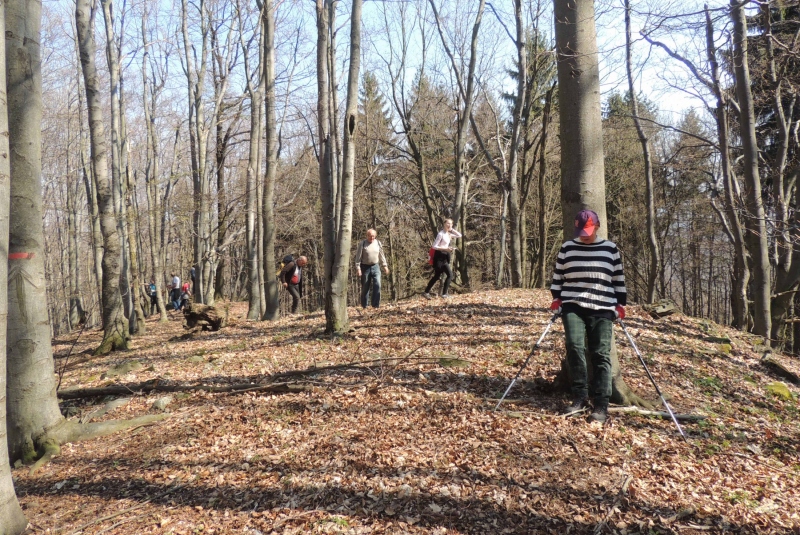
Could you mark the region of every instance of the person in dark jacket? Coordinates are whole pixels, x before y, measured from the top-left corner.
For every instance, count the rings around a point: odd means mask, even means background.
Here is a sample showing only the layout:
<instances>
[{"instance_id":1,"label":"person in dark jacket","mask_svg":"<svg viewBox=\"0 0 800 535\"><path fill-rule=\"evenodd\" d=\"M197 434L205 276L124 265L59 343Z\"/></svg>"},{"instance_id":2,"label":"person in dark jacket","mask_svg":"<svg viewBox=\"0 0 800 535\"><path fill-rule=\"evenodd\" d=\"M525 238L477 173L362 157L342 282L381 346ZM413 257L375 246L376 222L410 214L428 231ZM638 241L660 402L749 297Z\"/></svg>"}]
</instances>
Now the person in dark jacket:
<instances>
[{"instance_id":1,"label":"person in dark jacket","mask_svg":"<svg viewBox=\"0 0 800 535\"><path fill-rule=\"evenodd\" d=\"M289 255L284 258L284 265L277 276L292 297L292 304L291 313L296 315L302 295L303 274L302 270L307 263L307 257L301 256L295 260Z\"/></svg>"},{"instance_id":2,"label":"person in dark jacket","mask_svg":"<svg viewBox=\"0 0 800 535\"><path fill-rule=\"evenodd\" d=\"M627 296L621 258L618 248L613 242L597 237L597 231L600 224L598 215L593 210L582 210L575 217L575 239L565 242L558 253L551 288L552 299L551 310L561 311L565 334L565 341L573 402L564 410L565 414L577 412L589 407L589 398L591 394L593 409L589 419L605 423L612 386L611 346L613 335L613 321L617 318L624 319ZM593 381L589 390L586 353L587 349L591 358Z\"/></svg>"}]
</instances>

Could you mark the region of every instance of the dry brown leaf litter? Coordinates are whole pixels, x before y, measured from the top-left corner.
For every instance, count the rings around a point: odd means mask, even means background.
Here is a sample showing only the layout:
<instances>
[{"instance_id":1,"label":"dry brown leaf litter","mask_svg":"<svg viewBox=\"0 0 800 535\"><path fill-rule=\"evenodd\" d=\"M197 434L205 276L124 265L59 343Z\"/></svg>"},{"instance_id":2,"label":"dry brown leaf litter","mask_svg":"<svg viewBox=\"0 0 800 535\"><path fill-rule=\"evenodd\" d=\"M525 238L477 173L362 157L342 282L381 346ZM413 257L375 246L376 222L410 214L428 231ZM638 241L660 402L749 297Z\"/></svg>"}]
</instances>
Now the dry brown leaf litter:
<instances>
[{"instance_id":1,"label":"dry brown leaf litter","mask_svg":"<svg viewBox=\"0 0 800 535\"><path fill-rule=\"evenodd\" d=\"M130 352L96 359L87 352L99 342L99 332L84 333L68 361L62 387L93 387L149 381L189 385L262 384L276 373L375 360L383 363L290 377L310 387L306 392L286 395L185 393L173 395L169 419L158 424L63 448L63 454L31 478L25 469L14 470L16 488L35 533L136 534L407 533L446 534L476 533L800 533L800 474L797 387L789 386L796 398L783 402L765 389L776 380L759 362L752 337L689 317L675 316L656 321L632 306L627 323L662 390L678 412L708 415L706 422L684 425L691 444L683 443L671 422L628 414L615 414L605 427L557 415L567 398L548 389L563 352L563 331L558 324L535 356L501 412L491 410L550 317L548 293L507 290L457 296L449 301L416 299L365 312L350 308L353 333L334 341L321 335L325 319L318 313L267 323L242 321L246 304L233 303L231 325L218 333L198 333L185 340L177 315L166 325L148 321L148 335L135 338ZM656 394L619 329L617 339L627 384L653 400ZM162 393L132 396L131 402L105 416L116 419L147 413ZM120 378L103 379L103 372L126 359L137 359L143 367ZM57 367L63 365L74 335L56 341ZM722 352L710 336L730 336L732 352ZM76 408L84 414L96 408L88 402Z\"/></svg>"}]
</instances>

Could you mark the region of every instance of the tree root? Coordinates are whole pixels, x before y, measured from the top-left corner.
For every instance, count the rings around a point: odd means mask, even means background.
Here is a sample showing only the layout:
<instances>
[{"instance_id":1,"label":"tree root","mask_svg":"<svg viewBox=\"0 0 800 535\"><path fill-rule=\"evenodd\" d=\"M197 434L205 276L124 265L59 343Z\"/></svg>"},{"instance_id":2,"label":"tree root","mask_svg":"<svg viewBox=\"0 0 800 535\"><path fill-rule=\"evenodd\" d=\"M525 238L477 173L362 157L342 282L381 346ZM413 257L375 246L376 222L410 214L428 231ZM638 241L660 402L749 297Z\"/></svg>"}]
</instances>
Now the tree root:
<instances>
[{"instance_id":1,"label":"tree root","mask_svg":"<svg viewBox=\"0 0 800 535\"><path fill-rule=\"evenodd\" d=\"M31 467L30 474L34 475L40 468L48 463L60 453L60 446L66 444L95 438L112 434L119 431L151 424L166 419L167 414L156 414L154 415L146 415L126 420L114 420L84 424L71 420L65 420L58 426L50 430L44 435L36 440L38 458Z\"/></svg>"}]
</instances>

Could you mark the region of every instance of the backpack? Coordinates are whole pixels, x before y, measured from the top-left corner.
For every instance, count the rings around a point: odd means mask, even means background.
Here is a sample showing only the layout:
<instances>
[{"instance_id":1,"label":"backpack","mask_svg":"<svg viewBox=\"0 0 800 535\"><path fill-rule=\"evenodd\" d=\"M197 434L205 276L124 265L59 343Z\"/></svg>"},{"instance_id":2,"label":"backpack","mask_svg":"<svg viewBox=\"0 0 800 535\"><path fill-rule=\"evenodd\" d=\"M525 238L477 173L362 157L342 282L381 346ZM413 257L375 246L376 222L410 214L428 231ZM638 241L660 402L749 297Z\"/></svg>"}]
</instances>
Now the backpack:
<instances>
[{"instance_id":1,"label":"backpack","mask_svg":"<svg viewBox=\"0 0 800 535\"><path fill-rule=\"evenodd\" d=\"M434 256L436 251L432 246L429 250L428 255L428 262L426 262L430 265L434 265Z\"/></svg>"}]
</instances>

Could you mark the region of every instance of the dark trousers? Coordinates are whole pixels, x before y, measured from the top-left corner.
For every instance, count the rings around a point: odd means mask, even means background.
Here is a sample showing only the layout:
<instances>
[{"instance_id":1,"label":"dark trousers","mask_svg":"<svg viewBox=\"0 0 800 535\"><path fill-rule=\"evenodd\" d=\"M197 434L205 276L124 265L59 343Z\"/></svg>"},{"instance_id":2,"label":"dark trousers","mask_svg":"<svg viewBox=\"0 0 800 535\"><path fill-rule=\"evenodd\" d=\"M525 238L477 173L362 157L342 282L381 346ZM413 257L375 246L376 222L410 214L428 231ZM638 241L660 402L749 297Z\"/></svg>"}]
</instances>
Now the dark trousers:
<instances>
[{"instance_id":1,"label":"dark trousers","mask_svg":"<svg viewBox=\"0 0 800 535\"><path fill-rule=\"evenodd\" d=\"M611 395L612 387L611 343L613 334L613 323L610 319L572 312L564 312L563 319L567 356L567 360L571 381L571 391L574 398L587 398L591 394L596 406L607 406ZM593 379L590 393L588 385L588 376L586 356L587 342L591 360Z\"/></svg>"},{"instance_id":2,"label":"dark trousers","mask_svg":"<svg viewBox=\"0 0 800 535\"><path fill-rule=\"evenodd\" d=\"M425 290L426 293L429 293L444 272L446 276L442 289L442 295L447 295L453 275L450 265L450 255L437 250L434 256L434 275L430 280Z\"/></svg>"},{"instance_id":3,"label":"dark trousers","mask_svg":"<svg viewBox=\"0 0 800 535\"><path fill-rule=\"evenodd\" d=\"M151 315L155 314L158 308L157 297L156 295L151 295L150 298L150 315Z\"/></svg>"},{"instance_id":4,"label":"dark trousers","mask_svg":"<svg viewBox=\"0 0 800 535\"><path fill-rule=\"evenodd\" d=\"M292 284L288 284L287 289L288 293L292 296L292 302L291 313L296 313L298 309L300 302L300 295L298 285Z\"/></svg>"}]
</instances>

